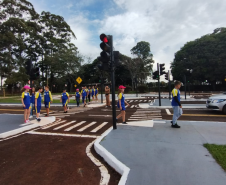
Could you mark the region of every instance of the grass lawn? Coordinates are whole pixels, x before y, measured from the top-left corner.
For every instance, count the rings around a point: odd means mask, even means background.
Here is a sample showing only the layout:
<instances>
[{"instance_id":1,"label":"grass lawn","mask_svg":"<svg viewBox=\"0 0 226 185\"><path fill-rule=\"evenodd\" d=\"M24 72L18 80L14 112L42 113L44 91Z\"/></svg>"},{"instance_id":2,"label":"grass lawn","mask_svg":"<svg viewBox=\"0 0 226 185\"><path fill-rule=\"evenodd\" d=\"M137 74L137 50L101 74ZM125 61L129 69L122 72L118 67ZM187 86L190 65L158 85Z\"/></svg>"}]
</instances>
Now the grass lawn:
<instances>
[{"instance_id":1,"label":"grass lawn","mask_svg":"<svg viewBox=\"0 0 226 185\"><path fill-rule=\"evenodd\" d=\"M224 170L226 171L226 145L222 145L210 144L204 144L204 147L206 147L210 153L211 153L213 157Z\"/></svg>"}]
</instances>

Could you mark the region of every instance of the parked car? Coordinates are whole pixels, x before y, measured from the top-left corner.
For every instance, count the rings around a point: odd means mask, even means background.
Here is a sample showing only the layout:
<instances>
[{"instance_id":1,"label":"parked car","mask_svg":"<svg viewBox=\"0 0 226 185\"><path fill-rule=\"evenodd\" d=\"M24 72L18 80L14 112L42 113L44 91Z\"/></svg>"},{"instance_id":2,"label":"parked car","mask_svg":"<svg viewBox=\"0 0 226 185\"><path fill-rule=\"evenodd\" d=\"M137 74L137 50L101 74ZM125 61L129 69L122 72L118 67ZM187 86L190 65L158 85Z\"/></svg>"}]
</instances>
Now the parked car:
<instances>
[{"instance_id":1,"label":"parked car","mask_svg":"<svg viewBox=\"0 0 226 185\"><path fill-rule=\"evenodd\" d=\"M206 103L206 107L209 109L215 110L218 111L222 111L224 115L225 113L226 115L226 94L222 93L224 94L216 95L209 97L209 98Z\"/></svg>"}]
</instances>

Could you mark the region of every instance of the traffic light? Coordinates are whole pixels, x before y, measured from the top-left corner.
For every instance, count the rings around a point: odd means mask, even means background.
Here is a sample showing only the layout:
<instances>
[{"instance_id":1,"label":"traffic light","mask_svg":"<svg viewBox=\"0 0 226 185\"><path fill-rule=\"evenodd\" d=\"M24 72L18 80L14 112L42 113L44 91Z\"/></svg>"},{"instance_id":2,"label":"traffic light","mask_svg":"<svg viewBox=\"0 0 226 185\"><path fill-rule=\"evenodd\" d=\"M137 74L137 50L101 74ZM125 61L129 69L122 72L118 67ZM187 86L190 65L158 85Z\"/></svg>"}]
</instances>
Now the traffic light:
<instances>
[{"instance_id":1,"label":"traffic light","mask_svg":"<svg viewBox=\"0 0 226 185\"><path fill-rule=\"evenodd\" d=\"M153 74L153 79L159 79L159 71L155 71Z\"/></svg>"},{"instance_id":2,"label":"traffic light","mask_svg":"<svg viewBox=\"0 0 226 185\"><path fill-rule=\"evenodd\" d=\"M165 69L165 64L160 64L160 76L164 74L166 74Z\"/></svg>"},{"instance_id":3,"label":"traffic light","mask_svg":"<svg viewBox=\"0 0 226 185\"><path fill-rule=\"evenodd\" d=\"M166 75L165 73L165 80L169 81L169 77L168 74L169 76L168 72Z\"/></svg>"},{"instance_id":4,"label":"traffic light","mask_svg":"<svg viewBox=\"0 0 226 185\"><path fill-rule=\"evenodd\" d=\"M98 65L98 67L101 71L102 70L108 71L110 69L111 61L111 57L113 53L112 42L112 37L110 36L104 35L106 34L102 34L100 35L100 39L102 42L100 43L100 47L102 50L101 54L100 52L100 57L96 58L102 63Z\"/></svg>"},{"instance_id":5,"label":"traffic light","mask_svg":"<svg viewBox=\"0 0 226 185\"><path fill-rule=\"evenodd\" d=\"M31 77L32 80L34 80L38 79L40 75L39 71L39 67L35 67L37 68L32 68L30 77Z\"/></svg>"},{"instance_id":6,"label":"traffic light","mask_svg":"<svg viewBox=\"0 0 226 185\"><path fill-rule=\"evenodd\" d=\"M32 61L31 60L27 60L25 63L26 74L29 75L31 74L32 65Z\"/></svg>"}]
</instances>

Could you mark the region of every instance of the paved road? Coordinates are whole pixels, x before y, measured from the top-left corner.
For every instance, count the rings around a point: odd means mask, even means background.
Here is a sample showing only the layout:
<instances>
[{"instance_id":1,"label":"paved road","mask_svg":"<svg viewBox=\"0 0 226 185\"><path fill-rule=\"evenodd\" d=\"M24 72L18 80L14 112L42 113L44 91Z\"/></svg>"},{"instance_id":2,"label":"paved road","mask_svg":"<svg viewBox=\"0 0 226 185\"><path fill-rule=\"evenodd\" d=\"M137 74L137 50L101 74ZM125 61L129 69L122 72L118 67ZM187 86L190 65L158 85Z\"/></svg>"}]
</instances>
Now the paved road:
<instances>
[{"instance_id":1,"label":"paved road","mask_svg":"<svg viewBox=\"0 0 226 185\"><path fill-rule=\"evenodd\" d=\"M164 123L154 123L154 127L150 128L126 126L119 126L117 130L112 131L101 143L105 148L131 169L126 185L177 185L225 185L226 179L226 174L220 166L215 161L203 146L204 143L226 144L226 123L208 122L186 122L182 121L178 122L182 125L182 129L171 129L169 122Z\"/></svg>"},{"instance_id":2,"label":"paved road","mask_svg":"<svg viewBox=\"0 0 226 185\"><path fill-rule=\"evenodd\" d=\"M20 125L24 123L23 119L24 119L23 115L19 114L21 115L14 114L16 115L12 114L0 114L0 134L8 131L23 127L23 125Z\"/></svg>"}]
</instances>

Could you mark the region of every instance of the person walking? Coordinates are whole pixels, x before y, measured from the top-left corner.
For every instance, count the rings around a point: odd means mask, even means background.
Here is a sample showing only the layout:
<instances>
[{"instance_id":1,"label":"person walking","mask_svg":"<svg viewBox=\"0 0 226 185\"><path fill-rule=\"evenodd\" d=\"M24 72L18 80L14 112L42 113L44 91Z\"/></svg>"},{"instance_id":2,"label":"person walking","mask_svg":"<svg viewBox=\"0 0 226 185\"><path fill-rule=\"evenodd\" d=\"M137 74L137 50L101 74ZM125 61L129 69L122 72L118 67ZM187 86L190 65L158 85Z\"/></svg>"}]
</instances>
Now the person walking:
<instances>
[{"instance_id":1,"label":"person walking","mask_svg":"<svg viewBox=\"0 0 226 185\"><path fill-rule=\"evenodd\" d=\"M90 103L90 99L91 91L91 87L89 85L88 90L88 102L89 100L88 105Z\"/></svg>"},{"instance_id":2,"label":"person walking","mask_svg":"<svg viewBox=\"0 0 226 185\"><path fill-rule=\"evenodd\" d=\"M78 108L79 106L81 94L79 91L79 89L76 89L76 93L75 93L77 105Z\"/></svg>"},{"instance_id":3,"label":"person walking","mask_svg":"<svg viewBox=\"0 0 226 185\"><path fill-rule=\"evenodd\" d=\"M175 87L172 91L172 102L171 102L173 109L173 120L170 122L172 123L171 127L174 128L180 128L180 127L177 123L177 121L182 114L182 106L180 102L180 90L179 90L181 86L181 82L179 81L175 81L175 84L174 82Z\"/></svg>"},{"instance_id":4,"label":"person walking","mask_svg":"<svg viewBox=\"0 0 226 185\"><path fill-rule=\"evenodd\" d=\"M30 111L30 117L28 118L33 118L33 111L35 108L35 87L32 87L30 91L30 108L31 106Z\"/></svg>"},{"instance_id":5,"label":"person walking","mask_svg":"<svg viewBox=\"0 0 226 185\"><path fill-rule=\"evenodd\" d=\"M68 92L67 94L66 89L63 89L63 92L61 96L61 100L60 100L62 103L64 109L64 113L67 113L68 108L67 107L68 103L70 102L70 98Z\"/></svg>"},{"instance_id":6,"label":"person walking","mask_svg":"<svg viewBox=\"0 0 226 185\"><path fill-rule=\"evenodd\" d=\"M125 116L126 114L125 109L126 111L125 104L128 106L131 106L125 101L124 90L125 88L127 88L122 85L119 86L118 102L118 108L120 108L120 114L116 117L116 121L118 121L119 118L122 117L122 122L123 120L122 124L127 124L125 120Z\"/></svg>"},{"instance_id":7,"label":"person walking","mask_svg":"<svg viewBox=\"0 0 226 185\"><path fill-rule=\"evenodd\" d=\"M49 91L49 86L45 86L44 97L44 103L46 110L47 115L45 116L48 117L49 115L50 103L52 103L53 99L52 98L51 91Z\"/></svg>"},{"instance_id":8,"label":"person walking","mask_svg":"<svg viewBox=\"0 0 226 185\"><path fill-rule=\"evenodd\" d=\"M29 123L30 121L29 122L30 108L30 98L29 89L31 89L29 86L25 85L22 90L23 92L21 97L21 101L23 106L24 112L24 123Z\"/></svg>"},{"instance_id":9,"label":"person walking","mask_svg":"<svg viewBox=\"0 0 226 185\"><path fill-rule=\"evenodd\" d=\"M39 117L41 109L42 99L41 92L42 94L43 88L41 87L39 87L38 90L35 95L35 105L36 115L36 119L39 123L41 120Z\"/></svg>"},{"instance_id":10,"label":"person walking","mask_svg":"<svg viewBox=\"0 0 226 185\"><path fill-rule=\"evenodd\" d=\"M96 102L98 102L98 88L99 87L95 86L95 92Z\"/></svg>"},{"instance_id":11,"label":"person walking","mask_svg":"<svg viewBox=\"0 0 226 185\"><path fill-rule=\"evenodd\" d=\"M106 104L106 108L109 107L110 107L110 88L107 86L105 86L105 90Z\"/></svg>"},{"instance_id":12,"label":"person walking","mask_svg":"<svg viewBox=\"0 0 226 185\"><path fill-rule=\"evenodd\" d=\"M92 100L94 103L95 95L95 90L93 85L91 91L92 96Z\"/></svg>"},{"instance_id":13,"label":"person walking","mask_svg":"<svg viewBox=\"0 0 226 185\"><path fill-rule=\"evenodd\" d=\"M86 100L87 94L85 87L82 87L82 93L81 91L82 97L82 101L84 105L85 108L86 104Z\"/></svg>"}]
</instances>

